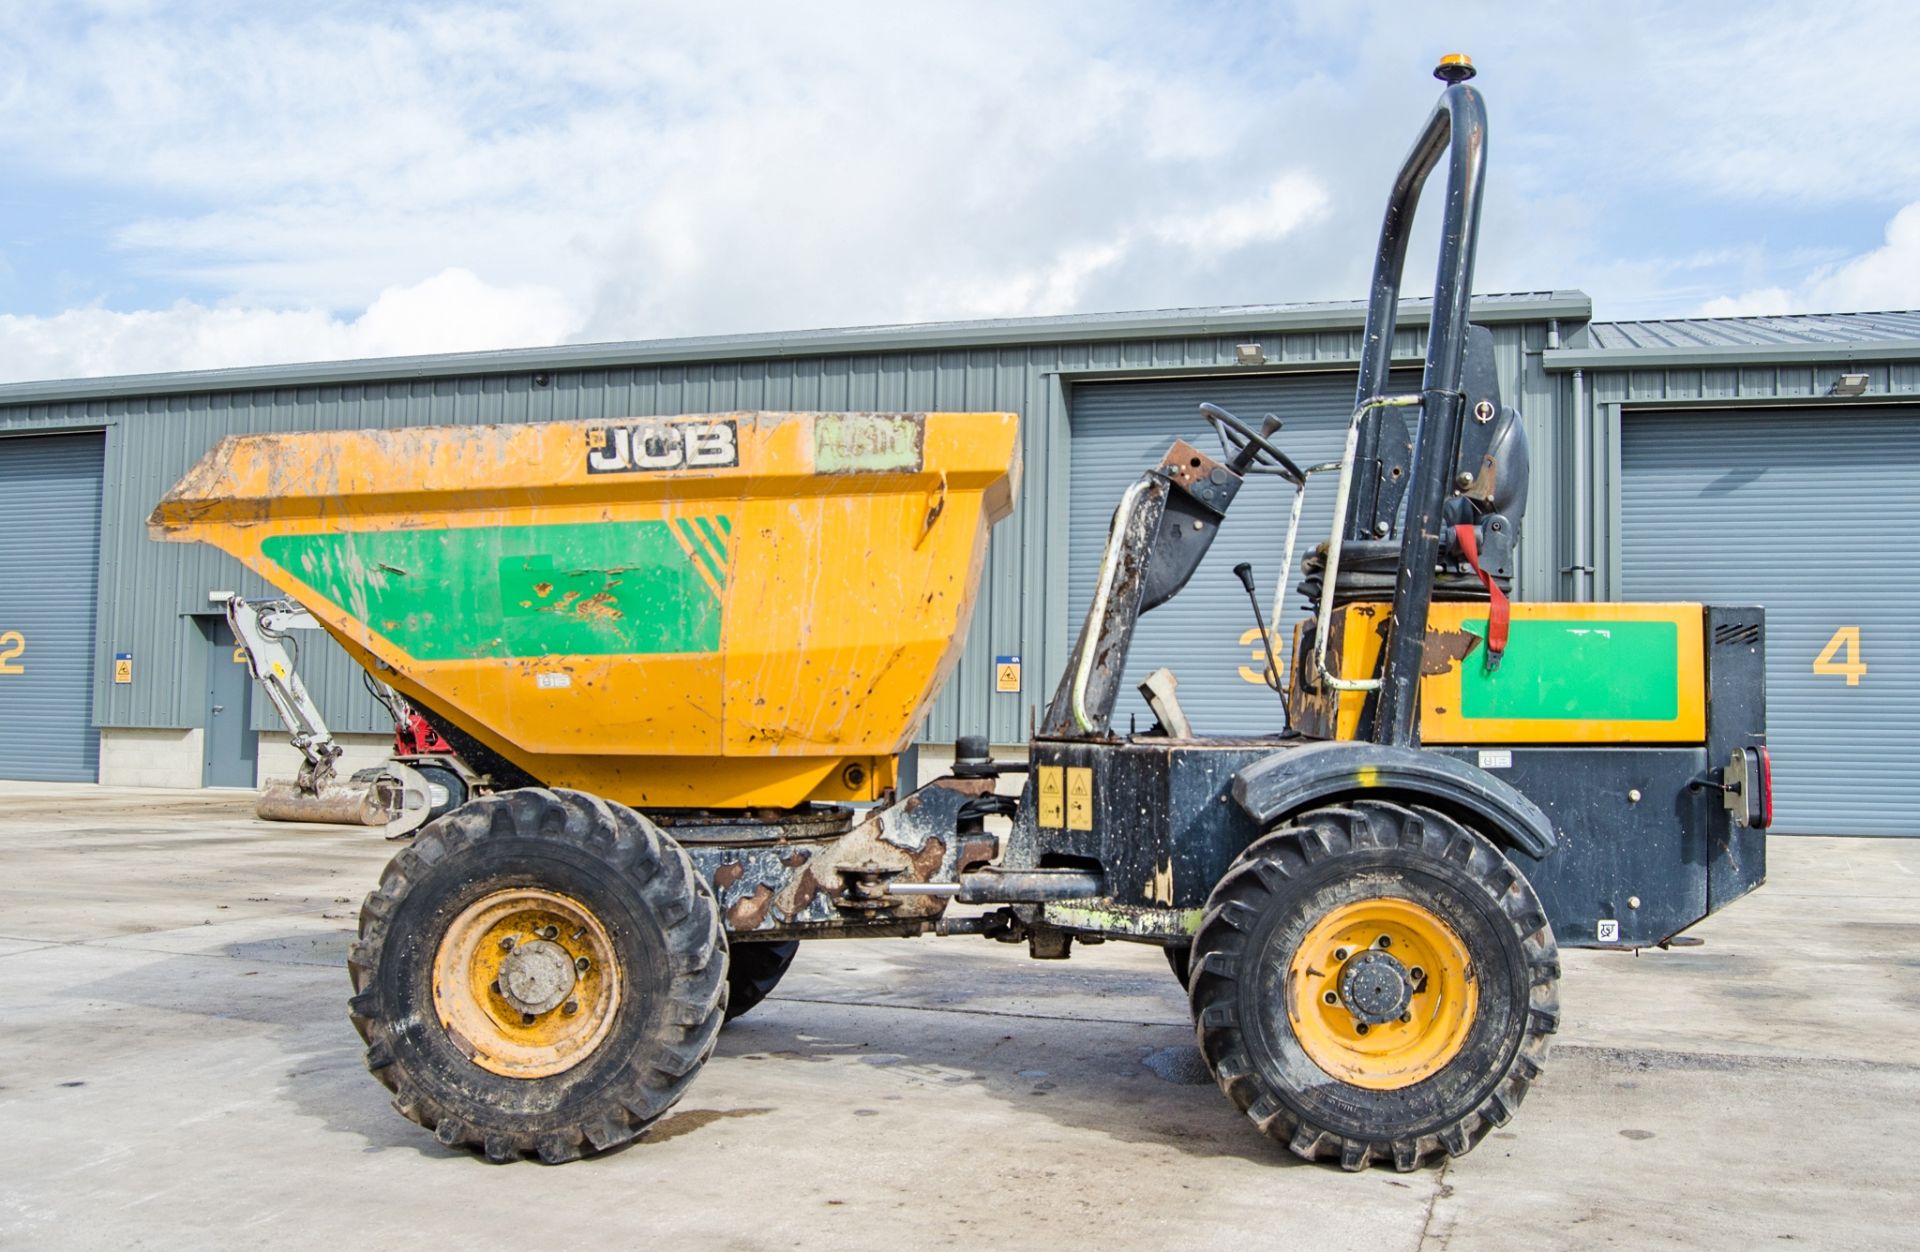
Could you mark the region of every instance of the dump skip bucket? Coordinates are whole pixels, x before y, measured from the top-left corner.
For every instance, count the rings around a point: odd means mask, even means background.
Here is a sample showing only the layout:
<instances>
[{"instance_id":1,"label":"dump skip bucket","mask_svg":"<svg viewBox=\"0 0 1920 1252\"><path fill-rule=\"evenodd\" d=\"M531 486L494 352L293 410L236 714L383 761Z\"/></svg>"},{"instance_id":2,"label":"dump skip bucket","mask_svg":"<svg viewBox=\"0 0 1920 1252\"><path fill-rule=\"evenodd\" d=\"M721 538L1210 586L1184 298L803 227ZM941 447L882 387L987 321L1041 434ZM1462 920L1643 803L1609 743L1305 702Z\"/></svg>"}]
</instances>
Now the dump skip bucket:
<instances>
[{"instance_id":1,"label":"dump skip bucket","mask_svg":"<svg viewBox=\"0 0 1920 1252\"><path fill-rule=\"evenodd\" d=\"M206 542L228 552L307 609L354 657L462 738L477 767L651 807L734 808L876 798L961 651L993 522L1009 513L1020 467L1014 414L733 413L676 418L233 436L216 446L152 512L149 531L157 540Z\"/></svg>"}]
</instances>

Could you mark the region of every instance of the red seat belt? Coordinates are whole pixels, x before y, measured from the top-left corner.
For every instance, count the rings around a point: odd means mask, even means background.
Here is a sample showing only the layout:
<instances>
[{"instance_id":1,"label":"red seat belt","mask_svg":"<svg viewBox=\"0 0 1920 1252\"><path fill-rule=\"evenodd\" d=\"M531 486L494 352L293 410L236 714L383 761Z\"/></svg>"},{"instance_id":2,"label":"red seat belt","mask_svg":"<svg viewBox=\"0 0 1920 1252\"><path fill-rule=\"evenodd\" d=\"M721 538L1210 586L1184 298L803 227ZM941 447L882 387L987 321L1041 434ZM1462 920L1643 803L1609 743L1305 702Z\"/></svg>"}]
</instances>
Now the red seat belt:
<instances>
[{"instance_id":1,"label":"red seat belt","mask_svg":"<svg viewBox=\"0 0 1920 1252\"><path fill-rule=\"evenodd\" d=\"M1508 642L1511 613L1510 601L1493 577L1482 568L1478 554L1477 527L1471 524L1460 524L1455 527L1456 539L1471 567L1488 591L1491 603L1489 615L1485 667L1489 673L1497 670Z\"/></svg>"}]
</instances>

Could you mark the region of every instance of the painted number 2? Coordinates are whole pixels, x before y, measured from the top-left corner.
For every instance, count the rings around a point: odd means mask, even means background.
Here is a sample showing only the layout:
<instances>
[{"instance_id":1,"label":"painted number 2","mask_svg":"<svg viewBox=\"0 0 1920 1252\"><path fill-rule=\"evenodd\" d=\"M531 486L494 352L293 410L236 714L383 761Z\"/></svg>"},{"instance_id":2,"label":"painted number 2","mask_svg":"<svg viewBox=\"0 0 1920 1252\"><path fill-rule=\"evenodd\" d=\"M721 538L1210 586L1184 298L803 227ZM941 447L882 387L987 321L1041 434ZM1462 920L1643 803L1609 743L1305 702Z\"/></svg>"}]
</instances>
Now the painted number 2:
<instances>
[{"instance_id":1,"label":"painted number 2","mask_svg":"<svg viewBox=\"0 0 1920 1252\"><path fill-rule=\"evenodd\" d=\"M1844 676L1847 686L1857 686L1868 670L1863 658L1860 626L1843 626L1836 631L1812 663L1813 674Z\"/></svg>"},{"instance_id":2,"label":"painted number 2","mask_svg":"<svg viewBox=\"0 0 1920 1252\"><path fill-rule=\"evenodd\" d=\"M25 666L18 661L26 649L26 639L21 632L13 630L0 632L0 674L21 674L25 672Z\"/></svg>"}]
</instances>

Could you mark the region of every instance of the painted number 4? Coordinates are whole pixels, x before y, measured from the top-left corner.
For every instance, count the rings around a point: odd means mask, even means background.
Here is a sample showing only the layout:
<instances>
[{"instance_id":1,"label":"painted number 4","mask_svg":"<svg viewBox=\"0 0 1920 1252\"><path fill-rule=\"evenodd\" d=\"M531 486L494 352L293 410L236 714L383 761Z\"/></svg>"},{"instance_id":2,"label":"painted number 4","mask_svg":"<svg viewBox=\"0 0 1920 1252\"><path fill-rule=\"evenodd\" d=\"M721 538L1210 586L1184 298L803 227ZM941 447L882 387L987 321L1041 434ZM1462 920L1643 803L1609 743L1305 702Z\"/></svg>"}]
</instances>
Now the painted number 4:
<instances>
[{"instance_id":1,"label":"painted number 4","mask_svg":"<svg viewBox=\"0 0 1920 1252\"><path fill-rule=\"evenodd\" d=\"M1813 674L1844 676L1847 686L1857 686L1868 670L1863 658L1860 627L1856 626L1843 626L1836 631L1813 662L1812 669Z\"/></svg>"}]
</instances>

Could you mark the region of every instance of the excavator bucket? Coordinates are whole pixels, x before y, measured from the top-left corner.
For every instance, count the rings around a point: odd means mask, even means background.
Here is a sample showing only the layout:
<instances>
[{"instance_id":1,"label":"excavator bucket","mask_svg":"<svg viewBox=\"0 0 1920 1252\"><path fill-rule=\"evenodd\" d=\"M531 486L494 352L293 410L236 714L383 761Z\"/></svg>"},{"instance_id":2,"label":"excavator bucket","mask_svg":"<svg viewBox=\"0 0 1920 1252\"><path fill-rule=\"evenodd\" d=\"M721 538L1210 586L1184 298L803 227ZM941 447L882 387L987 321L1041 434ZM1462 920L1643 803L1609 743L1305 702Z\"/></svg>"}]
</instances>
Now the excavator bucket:
<instances>
[{"instance_id":1,"label":"excavator bucket","mask_svg":"<svg viewBox=\"0 0 1920 1252\"><path fill-rule=\"evenodd\" d=\"M686 417L235 436L223 440L161 501L148 522L154 539L207 542L229 553L306 608L363 666L394 687L504 784L520 775L645 807L752 808L878 799L961 651L993 522L1010 512L1020 466L1016 416L1004 413L739 413Z\"/></svg>"},{"instance_id":2,"label":"excavator bucket","mask_svg":"<svg viewBox=\"0 0 1920 1252\"><path fill-rule=\"evenodd\" d=\"M323 785L316 794L305 793L294 780L274 779L263 787L256 803L255 814L264 820L342 825L383 826L388 822L387 807L376 792L375 784L369 781L333 781Z\"/></svg>"},{"instance_id":3,"label":"excavator bucket","mask_svg":"<svg viewBox=\"0 0 1920 1252\"><path fill-rule=\"evenodd\" d=\"M301 780L272 779L263 786L255 806L256 815L264 820L302 823L380 827L389 839L410 834L428 821L437 799L429 781L400 761L388 761L376 768L363 771L346 780L330 777L316 786L305 785Z\"/></svg>"}]
</instances>

